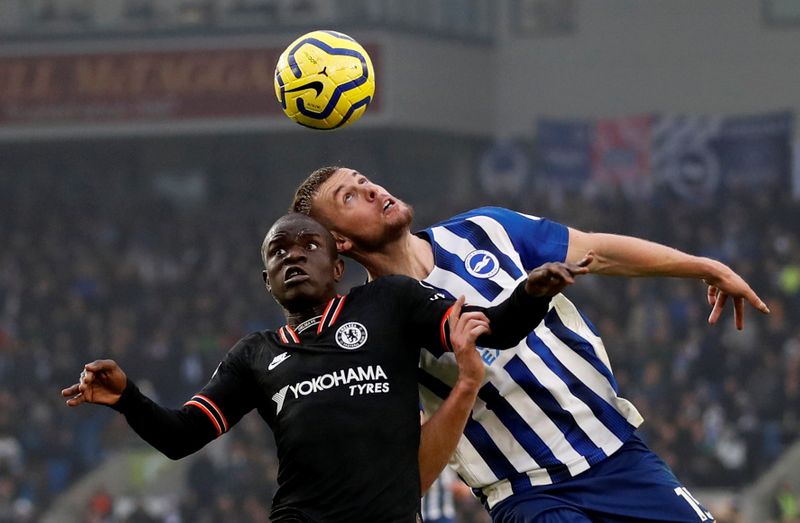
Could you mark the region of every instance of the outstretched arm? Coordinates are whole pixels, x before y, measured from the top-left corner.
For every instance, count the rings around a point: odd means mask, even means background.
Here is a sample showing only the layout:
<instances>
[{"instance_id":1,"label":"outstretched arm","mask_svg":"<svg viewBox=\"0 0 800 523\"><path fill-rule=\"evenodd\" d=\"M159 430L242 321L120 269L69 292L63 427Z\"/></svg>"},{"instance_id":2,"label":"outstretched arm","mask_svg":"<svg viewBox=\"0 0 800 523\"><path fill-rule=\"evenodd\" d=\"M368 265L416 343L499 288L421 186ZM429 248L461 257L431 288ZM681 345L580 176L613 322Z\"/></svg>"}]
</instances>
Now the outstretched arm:
<instances>
[{"instance_id":1,"label":"outstretched arm","mask_svg":"<svg viewBox=\"0 0 800 523\"><path fill-rule=\"evenodd\" d=\"M484 314L477 312L460 313L465 299L461 296L455 303L448 318L450 333L450 341L458 364L459 374L457 382L439 409L422 425L419 458L421 494L426 492L444 468L456 447L465 427L484 377L485 368L475 345L476 338L490 329Z\"/></svg>"},{"instance_id":2,"label":"outstretched arm","mask_svg":"<svg viewBox=\"0 0 800 523\"><path fill-rule=\"evenodd\" d=\"M199 409L187 406L177 410L162 407L148 398L130 381L116 362L112 360L98 360L85 365L81 373L79 382L62 390L62 396L69 398L66 403L72 407L87 403L91 403L109 406L125 415L126 419L133 430L148 443L171 459L178 459L197 451L217 436L207 417Z\"/></svg>"},{"instance_id":3,"label":"outstretched arm","mask_svg":"<svg viewBox=\"0 0 800 523\"><path fill-rule=\"evenodd\" d=\"M532 270L526 279L518 285L509 298L497 305L483 310L490 321L491 332L482 336L477 342L482 346L503 349L515 346L544 319L548 311L550 298L561 292L565 287L574 283L576 277L590 272L588 268L593 259L593 253L589 252L578 263L564 262L554 262L546 263Z\"/></svg>"},{"instance_id":4,"label":"outstretched arm","mask_svg":"<svg viewBox=\"0 0 800 523\"><path fill-rule=\"evenodd\" d=\"M694 256L664 245L628 236L600 233L587 233L570 228L567 262L577 260L585 253L590 251L594 253L594 260L589 266L589 272L599 274L640 277L649 276L692 278L703 280L708 286L707 301L712 308L708 321L712 324L716 323L721 315L728 296L733 297L735 322L738 329L742 329L744 325L744 304L745 300L762 313L769 313L769 308L740 276L723 263L709 258Z\"/></svg>"}]
</instances>

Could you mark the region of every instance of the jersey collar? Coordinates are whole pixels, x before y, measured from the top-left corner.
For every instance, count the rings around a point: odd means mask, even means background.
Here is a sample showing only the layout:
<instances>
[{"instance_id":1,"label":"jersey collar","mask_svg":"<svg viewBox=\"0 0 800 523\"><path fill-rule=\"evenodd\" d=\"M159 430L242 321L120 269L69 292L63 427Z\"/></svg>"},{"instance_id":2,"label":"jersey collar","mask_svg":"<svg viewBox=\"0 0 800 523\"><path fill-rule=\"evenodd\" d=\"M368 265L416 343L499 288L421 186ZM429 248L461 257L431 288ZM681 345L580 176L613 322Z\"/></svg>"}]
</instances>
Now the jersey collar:
<instances>
[{"instance_id":1,"label":"jersey collar","mask_svg":"<svg viewBox=\"0 0 800 523\"><path fill-rule=\"evenodd\" d=\"M341 295L337 295L329 301L324 310L323 314L310 319L303 322L294 328L287 324L279 328L277 332L282 342L286 344L292 343L301 344L299 334L304 332L316 325L316 334L318 335L325 329L333 325L337 319L342 309L346 296Z\"/></svg>"}]
</instances>

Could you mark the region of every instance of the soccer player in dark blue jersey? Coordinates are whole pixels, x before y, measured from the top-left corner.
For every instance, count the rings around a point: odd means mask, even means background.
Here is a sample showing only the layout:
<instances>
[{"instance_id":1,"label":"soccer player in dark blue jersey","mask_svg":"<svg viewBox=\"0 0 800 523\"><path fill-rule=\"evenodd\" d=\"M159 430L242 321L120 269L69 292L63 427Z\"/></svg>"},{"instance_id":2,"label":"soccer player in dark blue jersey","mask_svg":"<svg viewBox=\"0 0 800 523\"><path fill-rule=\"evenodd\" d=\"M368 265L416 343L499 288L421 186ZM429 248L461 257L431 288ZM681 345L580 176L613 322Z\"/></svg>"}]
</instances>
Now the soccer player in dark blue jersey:
<instances>
[{"instance_id":1,"label":"soccer player in dark blue jersey","mask_svg":"<svg viewBox=\"0 0 800 523\"><path fill-rule=\"evenodd\" d=\"M278 220L268 232L262 249L265 285L286 312L287 324L275 330L251 333L233 347L218 367L208 384L179 409L162 408L142 394L113 360L99 360L86 365L79 382L61 391L71 407L87 402L108 405L124 414L131 427L146 441L174 460L190 454L229 430L248 412L255 408L274 432L279 461L278 484L270 517L273 522L415 522L419 513L421 485L418 462L453 451L483 378L483 367L475 350L475 341L501 348L512 346L545 315L550 298L585 272L589 257L579 264L550 263L538 268L499 306L461 313L463 298L453 302L434 289L405 276L390 276L353 289L345 296L336 294L335 286L344 267L329 231L308 216L293 213ZM420 446L417 385L419 348L437 346L458 358L457 382L444 407L431 421L440 430L428 430Z\"/></svg>"},{"instance_id":2,"label":"soccer player in dark blue jersey","mask_svg":"<svg viewBox=\"0 0 800 523\"><path fill-rule=\"evenodd\" d=\"M496 522L708 522L713 518L678 481L667 467L634 433L643 420L633 405L620 396L600 334L574 304L561 294L553 297L548 315L515 347L504 352L481 348L487 376L453 458L455 470L482 500ZM487 307L504 300L530 269L546 262L573 262L592 251L591 273L628 276L665 276L700 279L708 284L709 323L717 322L729 297L733 300L736 327L742 328L745 301L764 314L769 309L741 277L721 262L687 254L666 246L627 236L582 232L548 220L490 206L469 211L412 235L412 208L354 169L327 166L314 172L298 188L291 209L313 216L332 231L339 251L364 265L371 278L398 273L422 280L449 296L465 295L470 302ZM426 347L421 356L420 395L426 413L436 412L454 384L454 359L435 347Z\"/></svg>"}]
</instances>

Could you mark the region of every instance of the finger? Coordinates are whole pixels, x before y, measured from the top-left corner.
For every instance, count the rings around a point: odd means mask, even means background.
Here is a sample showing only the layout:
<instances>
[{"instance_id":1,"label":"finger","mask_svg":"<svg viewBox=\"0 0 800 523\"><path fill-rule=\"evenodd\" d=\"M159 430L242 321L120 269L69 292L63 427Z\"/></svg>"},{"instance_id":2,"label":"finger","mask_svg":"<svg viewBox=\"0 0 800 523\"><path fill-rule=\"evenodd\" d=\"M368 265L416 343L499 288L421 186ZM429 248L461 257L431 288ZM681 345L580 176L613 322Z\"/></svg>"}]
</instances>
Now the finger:
<instances>
[{"instance_id":1,"label":"finger","mask_svg":"<svg viewBox=\"0 0 800 523\"><path fill-rule=\"evenodd\" d=\"M572 278L572 273L569 266L566 264L558 264L553 267L551 273L555 273L558 279L565 280Z\"/></svg>"},{"instance_id":2,"label":"finger","mask_svg":"<svg viewBox=\"0 0 800 523\"><path fill-rule=\"evenodd\" d=\"M727 300L727 294L723 292L719 291L716 294L716 299L712 310L708 319L708 324L715 324L719 319L722 313L725 304Z\"/></svg>"},{"instance_id":3,"label":"finger","mask_svg":"<svg viewBox=\"0 0 800 523\"><path fill-rule=\"evenodd\" d=\"M542 284L551 288L558 285L563 285L563 282L572 278L568 269L565 264L552 264L547 267L542 279Z\"/></svg>"},{"instance_id":4,"label":"finger","mask_svg":"<svg viewBox=\"0 0 800 523\"><path fill-rule=\"evenodd\" d=\"M85 403L85 398L83 394L77 394L77 395L71 398L66 401L66 404L71 407L77 406L83 403Z\"/></svg>"},{"instance_id":5,"label":"finger","mask_svg":"<svg viewBox=\"0 0 800 523\"><path fill-rule=\"evenodd\" d=\"M476 327L481 326L485 327L487 330L489 327L489 322L474 318L466 320L462 319L459 326L459 331L467 334L468 335L471 330Z\"/></svg>"},{"instance_id":6,"label":"finger","mask_svg":"<svg viewBox=\"0 0 800 523\"><path fill-rule=\"evenodd\" d=\"M591 263L594 259L595 255L593 251L588 251L584 257L576 263L577 266L583 268L587 268Z\"/></svg>"},{"instance_id":7,"label":"finger","mask_svg":"<svg viewBox=\"0 0 800 523\"><path fill-rule=\"evenodd\" d=\"M464 295L460 295L450 308L450 312L448 318L448 323L450 324L450 328L453 329L459 319L461 315L461 309L464 303L465 299Z\"/></svg>"},{"instance_id":8,"label":"finger","mask_svg":"<svg viewBox=\"0 0 800 523\"><path fill-rule=\"evenodd\" d=\"M560 282L558 283L569 285L573 284L575 282L574 275L573 271L569 267L563 266L559 272L560 274ZM589 270L584 268L579 270Z\"/></svg>"},{"instance_id":9,"label":"finger","mask_svg":"<svg viewBox=\"0 0 800 523\"><path fill-rule=\"evenodd\" d=\"M715 305L718 291L719 290L715 287L710 285L708 286L707 295L707 300L709 305L713 307Z\"/></svg>"},{"instance_id":10,"label":"finger","mask_svg":"<svg viewBox=\"0 0 800 523\"><path fill-rule=\"evenodd\" d=\"M740 297L734 297L734 314L736 327L738 330L742 330L744 326L744 299Z\"/></svg>"},{"instance_id":11,"label":"finger","mask_svg":"<svg viewBox=\"0 0 800 523\"><path fill-rule=\"evenodd\" d=\"M469 332L470 338L473 343L472 344L474 347L474 341L479 337L490 332L489 326L485 324L479 324L470 328Z\"/></svg>"},{"instance_id":12,"label":"finger","mask_svg":"<svg viewBox=\"0 0 800 523\"><path fill-rule=\"evenodd\" d=\"M97 373L112 370L116 364L113 360L107 360L96 360L92 362L88 363L84 365L84 369L88 372L92 372Z\"/></svg>"},{"instance_id":13,"label":"finger","mask_svg":"<svg viewBox=\"0 0 800 523\"><path fill-rule=\"evenodd\" d=\"M95 372L85 371L81 373L80 384L92 384L95 378Z\"/></svg>"},{"instance_id":14,"label":"finger","mask_svg":"<svg viewBox=\"0 0 800 523\"><path fill-rule=\"evenodd\" d=\"M745 296L748 301L751 305L762 313L769 314L770 310L764 301L759 298L757 294L751 290L747 292Z\"/></svg>"},{"instance_id":15,"label":"finger","mask_svg":"<svg viewBox=\"0 0 800 523\"><path fill-rule=\"evenodd\" d=\"M464 322L472 320L478 320L483 321L488 323L489 321L488 317L486 317L484 313L480 311L471 311L463 313L460 317L460 321Z\"/></svg>"},{"instance_id":16,"label":"finger","mask_svg":"<svg viewBox=\"0 0 800 523\"><path fill-rule=\"evenodd\" d=\"M70 397L75 395L79 393L78 389L79 385L79 384L76 383L69 387L62 390L61 392L62 396L66 397Z\"/></svg>"},{"instance_id":17,"label":"finger","mask_svg":"<svg viewBox=\"0 0 800 523\"><path fill-rule=\"evenodd\" d=\"M568 269L571 275L576 276L574 275L579 275L588 274L589 272L589 268L585 266L575 265L569 265Z\"/></svg>"}]
</instances>

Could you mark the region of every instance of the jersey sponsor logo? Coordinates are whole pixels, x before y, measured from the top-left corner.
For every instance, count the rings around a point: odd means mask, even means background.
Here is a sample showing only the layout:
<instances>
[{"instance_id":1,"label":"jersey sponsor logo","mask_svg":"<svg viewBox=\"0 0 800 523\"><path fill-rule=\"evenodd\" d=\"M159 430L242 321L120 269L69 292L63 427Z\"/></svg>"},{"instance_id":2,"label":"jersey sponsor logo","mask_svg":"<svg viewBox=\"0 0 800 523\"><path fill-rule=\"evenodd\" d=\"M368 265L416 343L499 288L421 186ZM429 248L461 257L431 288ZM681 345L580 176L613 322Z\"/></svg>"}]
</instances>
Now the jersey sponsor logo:
<instances>
[{"instance_id":1,"label":"jersey sponsor logo","mask_svg":"<svg viewBox=\"0 0 800 523\"><path fill-rule=\"evenodd\" d=\"M349 350L354 350L364 345L367 340L368 334L366 329L361 323L355 322L347 322L336 330L335 339L338 345L343 348Z\"/></svg>"},{"instance_id":2,"label":"jersey sponsor logo","mask_svg":"<svg viewBox=\"0 0 800 523\"><path fill-rule=\"evenodd\" d=\"M281 353L273 358L273 359L268 366L268 370L273 370L292 355L288 353Z\"/></svg>"},{"instance_id":3,"label":"jersey sponsor logo","mask_svg":"<svg viewBox=\"0 0 800 523\"><path fill-rule=\"evenodd\" d=\"M464 262L467 272L474 277L483 279L490 278L496 274L500 270L500 265L495 255L488 251L484 250L476 250L468 254Z\"/></svg>"},{"instance_id":4,"label":"jersey sponsor logo","mask_svg":"<svg viewBox=\"0 0 800 523\"><path fill-rule=\"evenodd\" d=\"M380 381L389 379L380 365L365 367L357 367L344 369L320 375L308 380L301 381L294 384L285 386L272 396L272 400L276 403L276 415L280 413L287 398L296 399L334 388L344 386L349 387L349 396L353 396L389 392L389 381Z\"/></svg>"}]
</instances>

